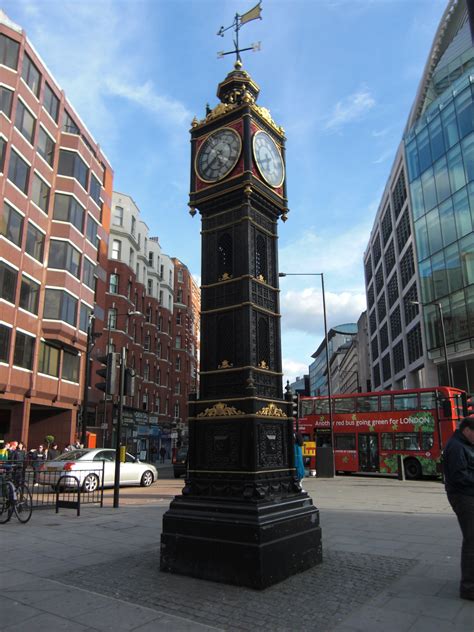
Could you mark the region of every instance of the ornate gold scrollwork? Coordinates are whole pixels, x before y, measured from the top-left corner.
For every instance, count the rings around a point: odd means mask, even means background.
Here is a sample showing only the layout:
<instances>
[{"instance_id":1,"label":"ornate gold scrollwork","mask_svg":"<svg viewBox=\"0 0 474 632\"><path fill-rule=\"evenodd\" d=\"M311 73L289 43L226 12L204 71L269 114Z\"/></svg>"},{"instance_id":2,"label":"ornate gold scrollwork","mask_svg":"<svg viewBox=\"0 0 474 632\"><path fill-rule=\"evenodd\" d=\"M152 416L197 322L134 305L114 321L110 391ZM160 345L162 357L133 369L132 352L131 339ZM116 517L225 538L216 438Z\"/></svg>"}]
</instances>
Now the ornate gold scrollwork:
<instances>
[{"instance_id":1,"label":"ornate gold scrollwork","mask_svg":"<svg viewBox=\"0 0 474 632\"><path fill-rule=\"evenodd\" d=\"M218 281L222 281L229 280L229 279L233 278L232 274L225 272L219 277L218 276Z\"/></svg>"},{"instance_id":2,"label":"ornate gold scrollwork","mask_svg":"<svg viewBox=\"0 0 474 632\"><path fill-rule=\"evenodd\" d=\"M233 364L227 360L225 359L218 365L218 369L222 369L231 368L233 367Z\"/></svg>"},{"instance_id":3,"label":"ornate gold scrollwork","mask_svg":"<svg viewBox=\"0 0 474 632\"><path fill-rule=\"evenodd\" d=\"M259 368L265 369L269 369L269 366L265 360L261 360L259 364L258 365Z\"/></svg>"},{"instance_id":4,"label":"ornate gold scrollwork","mask_svg":"<svg viewBox=\"0 0 474 632\"><path fill-rule=\"evenodd\" d=\"M261 274L257 276L257 280L258 280L262 282L266 282L266 281L265 277Z\"/></svg>"},{"instance_id":5,"label":"ornate gold scrollwork","mask_svg":"<svg viewBox=\"0 0 474 632\"><path fill-rule=\"evenodd\" d=\"M251 107L256 110L264 120L268 122L279 134L283 135L284 131L283 127L279 126L274 122L272 118L269 110L265 107L259 106L254 103Z\"/></svg>"},{"instance_id":6,"label":"ornate gold scrollwork","mask_svg":"<svg viewBox=\"0 0 474 632\"><path fill-rule=\"evenodd\" d=\"M287 416L282 409L278 408L276 404L272 402L267 406L263 408L255 414L258 416L283 417L287 418Z\"/></svg>"},{"instance_id":7,"label":"ornate gold scrollwork","mask_svg":"<svg viewBox=\"0 0 474 632\"><path fill-rule=\"evenodd\" d=\"M223 402L218 402L211 407L206 409L202 412L197 415L198 418L205 417L211 417L232 416L245 415L245 413L239 410L234 407L229 406Z\"/></svg>"}]
</instances>

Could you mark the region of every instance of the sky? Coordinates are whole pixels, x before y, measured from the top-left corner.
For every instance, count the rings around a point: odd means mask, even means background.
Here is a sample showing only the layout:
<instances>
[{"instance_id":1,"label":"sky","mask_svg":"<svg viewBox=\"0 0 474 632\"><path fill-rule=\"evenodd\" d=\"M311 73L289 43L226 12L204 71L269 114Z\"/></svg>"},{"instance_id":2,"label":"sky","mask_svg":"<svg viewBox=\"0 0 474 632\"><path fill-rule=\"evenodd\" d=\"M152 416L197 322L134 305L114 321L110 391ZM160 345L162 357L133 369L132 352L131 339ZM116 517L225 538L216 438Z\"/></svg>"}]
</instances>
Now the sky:
<instances>
[{"instance_id":1,"label":"sky","mask_svg":"<svg viewBox=\"0 0 474 632\"><path fill-rule=\"evenodd\" d=\"M320 276L309 275L324 272L328 327L356 321L366 306L362 263L373 222L439 21L448 0L262 0L262 19L246 23L239 33L242 48L261 41L261 51L243 54L244 68L261 88L258 104L269 109L274 120L285 129L287 186L290 212L286 223L279 222L279 271L305 273L280 279L284 380L307 374L312 355L324 337ZM258 0L0 0L0 6L23 30L114 167L114 190L129 194L140 208L141 216L166 253L183 261L200 283L200 215L189 216L190 125L193 117L204 118L206 105L217 105L216 87L233 68L233 55L219 59L216 52L232 50L231 30L223 38L216 36L220 26L230 26L236 13L243 14L254 6Z\"/></svg>"}]
</instances>

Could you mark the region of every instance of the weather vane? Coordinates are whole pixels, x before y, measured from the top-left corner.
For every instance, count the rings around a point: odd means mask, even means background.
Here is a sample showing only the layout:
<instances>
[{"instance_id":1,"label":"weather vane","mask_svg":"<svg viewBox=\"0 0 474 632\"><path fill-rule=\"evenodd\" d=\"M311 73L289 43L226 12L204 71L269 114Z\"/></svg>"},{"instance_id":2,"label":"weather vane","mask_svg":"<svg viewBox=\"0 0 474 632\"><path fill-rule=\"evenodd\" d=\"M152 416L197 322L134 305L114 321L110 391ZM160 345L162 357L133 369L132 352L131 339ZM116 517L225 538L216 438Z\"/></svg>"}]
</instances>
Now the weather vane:
<instances>
[{"instance_id":1,"label":"weather vane","mask_svg":"<svg viewBox=\"0 0 474 632\"><path fill-rule=\"evenodd\" d=\"M231 51L225 52L222 51L218 53L218 57L220 58L226 55L232 54L236 54L236 63L241 61L240 53L248 50L259 51L261 42L254 43L249 47L239 49L239 31L242 26L248 22L257 19L262 19L261 14L262 10L261 5L261 0L260 0L257 5L247 12L241 15L236 13L233 23L227 27L221 26L217 34L219 36L224 37L224 33L228 30L233 28L235 32L234 44L235 49Z\"/></svg>"}]
</instances>

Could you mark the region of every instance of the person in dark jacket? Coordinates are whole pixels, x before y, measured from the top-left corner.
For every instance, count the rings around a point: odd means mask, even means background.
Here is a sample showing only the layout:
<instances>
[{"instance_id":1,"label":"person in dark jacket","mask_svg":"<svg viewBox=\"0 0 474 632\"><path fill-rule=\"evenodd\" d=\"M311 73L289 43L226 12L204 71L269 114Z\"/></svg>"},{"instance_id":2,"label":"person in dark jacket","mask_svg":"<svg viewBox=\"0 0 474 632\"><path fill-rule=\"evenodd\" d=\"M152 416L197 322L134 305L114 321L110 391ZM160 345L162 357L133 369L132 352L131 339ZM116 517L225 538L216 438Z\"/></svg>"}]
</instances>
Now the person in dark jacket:
<instances>
[{"instance_id":1,"label":"person in dark jacket","mask_svg":"<svg viewBox=\"0 0 474 632\"><path fill-rule=\"evenodd\" d=\"M461 569L460 598L474 600L474 415L463 419L458 428L448 442L443 453L443 457L445 484L448 499L457 517L462 533L463 538L461 556Z\"/></svg>"}]
</instances>

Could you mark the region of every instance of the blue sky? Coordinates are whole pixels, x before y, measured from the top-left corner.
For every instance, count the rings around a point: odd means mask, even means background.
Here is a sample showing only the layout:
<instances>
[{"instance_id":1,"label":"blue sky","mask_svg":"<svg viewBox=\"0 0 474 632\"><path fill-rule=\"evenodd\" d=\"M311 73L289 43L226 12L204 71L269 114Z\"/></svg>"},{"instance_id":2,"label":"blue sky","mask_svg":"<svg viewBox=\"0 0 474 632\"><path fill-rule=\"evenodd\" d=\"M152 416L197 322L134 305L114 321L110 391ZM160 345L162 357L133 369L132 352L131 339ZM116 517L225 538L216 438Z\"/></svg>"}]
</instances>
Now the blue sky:
<instances>
[{"instance_id":1,"label":"blue sky","mask_svg":"<svg viewBox=\"0 0 474 632\"><path fill-rule=\"evenodd\" d=\"M362 259L375 215L439 20L447 0L263 0L262 20L251 21L241 28L241 46L261 41L261 52L244 54L244 67L261 88L259 104L270 109L274 120L285 129L287 137L287 177L290 214L287 222L279 226L280 270L288 272L324 272L329 326L356 321L365 306ZM0 6L24 31L111 162L115 172L115 189L131 195L141 210L141 216L168 254L182 259L199 280L200 270L200 220L188 215L189 165L189 130L192 117L204 118L206 103L217 104L216 86L232 68L232 56L218 60L216 52L232 48L230 32L223 39L215 35L221 25L229 26L236 12L245 13L257 3L251 0L1 0ZM281 280L283 359L285 379L304 373L324 335L319 277L289 277Z\"/></svg>"}]
</instances>

